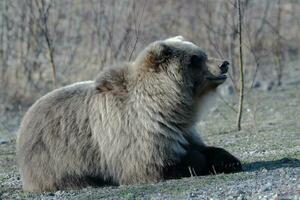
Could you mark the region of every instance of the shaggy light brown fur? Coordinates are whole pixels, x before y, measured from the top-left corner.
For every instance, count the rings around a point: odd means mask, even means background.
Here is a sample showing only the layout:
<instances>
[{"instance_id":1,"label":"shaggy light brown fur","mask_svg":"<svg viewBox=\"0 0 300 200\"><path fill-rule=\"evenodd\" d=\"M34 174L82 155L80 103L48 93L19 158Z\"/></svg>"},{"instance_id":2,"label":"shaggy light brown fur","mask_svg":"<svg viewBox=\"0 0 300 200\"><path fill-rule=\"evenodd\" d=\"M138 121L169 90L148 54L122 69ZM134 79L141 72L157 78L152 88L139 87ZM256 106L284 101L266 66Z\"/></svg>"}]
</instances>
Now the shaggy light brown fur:
<instances>
[{"instance_id":1,"label":"shaggy light brown fur","mask_svg":"<svg viewBox=\"0 0 300 200\"><path fill-rule=\"evenodd\" d=\"M207 57L201 49L192 43L185 41L181 36L152 43L131 63L125 63L115 67L106 68L95 81L80 82L53 91L38 100L28 111L24 117L20 128L17 143L17 157L20 168L24 191L45 191L69 188L81 188L89 185L122 184L130 184L154 182L167 178L164 173L166 168L180 162L187 153L187 147L192 144L197 145L199 149L205 148L203 141L195 130L199 109L205 109L200 105L206 101L203 97L212 91L225 80L219 67L221 63L210 66L206 65Z\"/></svg>"}]
</instances>

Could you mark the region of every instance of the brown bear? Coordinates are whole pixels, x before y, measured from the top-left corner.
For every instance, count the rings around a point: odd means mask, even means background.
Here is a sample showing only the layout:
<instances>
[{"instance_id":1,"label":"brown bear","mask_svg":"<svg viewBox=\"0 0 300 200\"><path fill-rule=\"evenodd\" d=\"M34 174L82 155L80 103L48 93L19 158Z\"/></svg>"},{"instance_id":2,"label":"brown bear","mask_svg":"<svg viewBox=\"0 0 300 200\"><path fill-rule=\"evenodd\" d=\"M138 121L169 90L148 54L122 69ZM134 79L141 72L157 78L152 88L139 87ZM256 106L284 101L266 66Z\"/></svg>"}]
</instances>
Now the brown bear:
<instances>
[{"instance_id":1,"label":"brown bear","mask_svg":"<svg viewBox=\"0 0 300 200\"><path fill-rule=\"evenodd\" d=\"M81 188L87 186L115 185L147 183L173 178L179 178L194 175L203 175L211 173L233 172L241 170L241 164L237 158L220 148L206 146L195 128L200 112L206 108L206 103L216 87L225 81L229 62L212 62L202 50L194 44L185 40L180 36L151 43L139 54L134 62L121 64L114 67L105 68L99 75L95 81L79 82L53 91L38 100L26 113L21 124L17 141L17 158L20 170L24 191L50 191L71 188Z\"/></svg>"}]
</instances>

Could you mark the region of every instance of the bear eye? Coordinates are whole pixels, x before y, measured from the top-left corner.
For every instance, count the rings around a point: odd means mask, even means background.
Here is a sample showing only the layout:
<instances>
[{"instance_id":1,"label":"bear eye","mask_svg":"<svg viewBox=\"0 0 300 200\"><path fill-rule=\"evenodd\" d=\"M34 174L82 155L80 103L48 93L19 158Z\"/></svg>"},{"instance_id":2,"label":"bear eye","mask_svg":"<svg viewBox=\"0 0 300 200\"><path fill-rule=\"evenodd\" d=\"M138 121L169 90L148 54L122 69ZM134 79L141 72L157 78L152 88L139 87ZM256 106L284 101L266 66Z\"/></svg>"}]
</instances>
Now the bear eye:
<instances>
[{"instance_id":1,"label":"bear eye","mask_svg":"<svg viewBox=\"0 0 300 200\"><path fill-rule=\"evenodd\" d=\"M203 59L197 55L192 55L190 59L190 66L194 68L196 68L201 67L203 63Z\"/></svg>"}]
</instances>

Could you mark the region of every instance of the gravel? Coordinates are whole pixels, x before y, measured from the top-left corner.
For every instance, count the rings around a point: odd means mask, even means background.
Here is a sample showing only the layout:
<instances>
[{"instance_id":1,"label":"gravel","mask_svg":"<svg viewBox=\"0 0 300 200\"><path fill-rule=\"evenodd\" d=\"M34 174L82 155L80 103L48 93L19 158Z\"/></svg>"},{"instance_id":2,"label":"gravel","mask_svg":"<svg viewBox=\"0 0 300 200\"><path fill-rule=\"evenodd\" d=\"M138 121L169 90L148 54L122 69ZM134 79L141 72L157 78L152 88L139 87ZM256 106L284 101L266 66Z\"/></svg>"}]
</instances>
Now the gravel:
<instances>
[{"instance_id":1,"label":"gravel","mask_svg":"<svg viewBox=\"0 0 300 200\"><path fill-rule=\"evenodd\" d=\"M60 191L44 193L31 193L23 192L21 188L21 182L15 159L15 131L8 131L0 128L0 199L97 199L103 198L108 199L218 199L224 200L235 199L248 199L294 199L300 200L300 91L300 84L286 84L281 87L266 91L255 90L251 93L247 93L242 126L242 131L235 131L235 125L236 113L221 100L217 104L216 108L210 112L208 116L203 122L199 123L199 127L203 132L204 139L208 144L223 147L241 159L243 163L244 172L232 174L222 174L215 176L194 177L177 180L171 180L152 184L128 186L95 188L86 188L79 190ZM235 107L236 100L234 96L229 96L225 100ZM10 118L11 130L17 130L12 126L19 123L13 122L14 118ZM293 79L293 83L300 81ZM295 76L298 80L300 76ZM14 114L5 116L14 116Z\"/></svg>"}]
</instances>

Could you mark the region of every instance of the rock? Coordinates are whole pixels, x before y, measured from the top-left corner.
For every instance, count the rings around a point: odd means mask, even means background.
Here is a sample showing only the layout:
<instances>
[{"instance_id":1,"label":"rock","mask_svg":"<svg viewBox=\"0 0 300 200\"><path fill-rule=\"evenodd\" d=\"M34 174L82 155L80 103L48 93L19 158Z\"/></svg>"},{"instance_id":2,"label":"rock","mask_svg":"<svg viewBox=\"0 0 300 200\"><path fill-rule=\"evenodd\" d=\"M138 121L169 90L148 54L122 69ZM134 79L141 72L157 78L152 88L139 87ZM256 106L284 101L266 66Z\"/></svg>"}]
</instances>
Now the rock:
<instances>
[{"instance_id":1,"label":"rock","mask_svg":"<svg viewBox=\"0 0 300 200\"><path fill-rule=\"evenodd\" d=\"M261 85L260 81L256 81L253 85L253 88L260 88L261 86Z\"/></svg>"},{"instance_id":2,"label":"rock","mask_svg":"<svg viewBox=\"0 0 300 200\"><path fill-rule=\"evenodd\" d=\"M193 192L189 194L190 198L194 198L198 196L198 194Z\"/></svg>"},{"instance_id":3,"label":"rock","mask_svg":"<svg viewBox=\"0 0 300 200\"><path fill-rule=\"evenodd\" d=\"M262 171L264 173L268 172L269 171L265 168L263 168Z\"/></svg>"},{"instance_id":4,"label":"rock","mask_svg":"<svg viewBox=\"0 0 300 200\"><path fill-rule=\"evenodd\" d=\"M258 89L264 91L270 91L274 88L275 84L274 81L255 81L253 85L254 90L255 89Z\"/></svg>"},{"instance_id":5,"label":"rock","mask_svg":"<svg viewBox=\"0 0 300 200\"><path fill-rule=\"evenodd\" d=\"M0 140L0 145L4 144L8 144L10 142L7 140Z\"/></svg>"},{"instance_id":6,"label":"rock","mask_svg":"<svg viewBox=\"0 0 300 200\"><path fill-rule=\"evenodd\" d=\"M55 196L55 193L51 192L47 194L50 196Z\"/></svg>"},{"instance_id":7,"label":"rock","mask_svg":"<svg viewBox=\"0 0 300 200\"><path fill-rule=\"evenodd\" d=\"M270 191L272 187L272 183L269 182L261 188L262 193L263 192Z\"/></svg>"}]
</instances>

